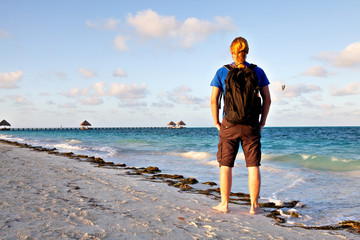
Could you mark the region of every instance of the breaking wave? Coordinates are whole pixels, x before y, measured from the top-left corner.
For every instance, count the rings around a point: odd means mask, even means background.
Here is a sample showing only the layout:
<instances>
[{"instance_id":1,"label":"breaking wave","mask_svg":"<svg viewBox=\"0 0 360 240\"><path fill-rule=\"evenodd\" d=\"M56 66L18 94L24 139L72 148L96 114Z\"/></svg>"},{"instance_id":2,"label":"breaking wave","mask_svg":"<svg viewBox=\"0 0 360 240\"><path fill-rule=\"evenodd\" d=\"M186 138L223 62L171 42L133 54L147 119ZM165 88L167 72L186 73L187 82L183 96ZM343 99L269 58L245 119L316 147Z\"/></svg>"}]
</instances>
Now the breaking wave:
<instances>
[{"instance_id":1,"label":"breaking wave","mask_svg":"<svg viewBox=\"0 0 360 240\"><path fill-rule=\"evenodd\" d=\"M317 155L307 154L287 154L285 155L263 155L262 160L265 162L270 162L275 164L279 163L283 164L292 165L305 168L317 170L328 171L342 172L343 171L360 171L360 160L356 159L350 159L332 156Z\"/></svg>"}]
</instances>

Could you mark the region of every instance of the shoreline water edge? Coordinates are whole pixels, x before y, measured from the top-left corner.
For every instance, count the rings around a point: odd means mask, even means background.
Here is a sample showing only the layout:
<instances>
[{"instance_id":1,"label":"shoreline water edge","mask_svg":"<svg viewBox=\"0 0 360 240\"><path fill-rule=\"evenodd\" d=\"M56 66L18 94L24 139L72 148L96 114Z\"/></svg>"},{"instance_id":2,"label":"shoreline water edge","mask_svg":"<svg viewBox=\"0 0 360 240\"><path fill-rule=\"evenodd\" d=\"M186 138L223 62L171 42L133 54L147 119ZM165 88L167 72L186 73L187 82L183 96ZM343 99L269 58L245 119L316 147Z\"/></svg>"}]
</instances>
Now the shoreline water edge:
<instances>
[{"instance_id":1,"label":"shoreline water edge","mask_svg":"<svg viewBox=\"0 0 360 240\"><path fill-rule=\"evenodd\" d=\"M126 178L122 191L130 186L135 188L140 186L134 185L133 180L140 184L145 184L161 191L155 195L151 195L151 199L144 204L144 209L134 209L136 211L148 214L158 215L156 224L150 229L164 229L153 232L144 233L139 230L140 226L134 223L130 227L127 223L115 230L104 230L104 224L111 224L104 219L93 217L99 221L86 222L92 217L88 216L90 209L100 210L100 214L107 215L112 210L103 204L108 201L97 201L92 197L79 197L82 202L86 201L90 203L88 212L82 210L78 207L79 213L66 214L67 220L72 223L65 231L63 226L58 226L61 231L51 237L55 238L60 235L67 238L96 239L103 239L124 236L135 239L146 239L155 237L161 239L169 238L178 239L186 239L190 236L194 239L212 238L218 236L230 239L242 239L242 236L236 236L225 230L235 228L236 223L250 222L249 226L245 224L240 231L244 239L267 239L271 236L276 239L285 236L284 239L315 239L319 237L323 239L354 239L360 235L360 222L354 221L343 221L336 224L319 226L309 226L298 224L287 224L288 217L299 217L302 212L282 210L295 207L300 202L296 201L286 202L280 206L270 202L266 203L260 203L265 212L259 216L250 216L247 212L250 197L245 193L231 193L231 203L233 209L241 209L241 213L234 210L228 214L220 214L211 210L211 205L215 205L220 198L219 188L215 182L200 182L196 179L178 174L164 174L157 166L137 167L105 161L100 157L75 154L71 152L60 152L55 148L47 148L40 146L32 146L26 143L19 143L15 141L0 139L2 177L2 185L7 184L8 188L2 188L0 209L2 213L1 222L0 238L9 239L15 236L27 236L33 238L49 235L52 227L51 223L47 225L40 231L33 230L29 232L23 227L29 226L30 221L41 222L44 218L26 219L34 215L33 210L24 210L18 214L5 211L11 204L5 196L17 197L16 173L13 180L9 171L25 172L28 166L22 163L24 157L13 155L13 159L3 154L14 149L4 149L4 146L14 146L21 150L25 148L32 151L24 154L34 161L43 161L42 168L37 171L46 171L44 164L48 165L47 158L54 157L66 158L77 163L86 163L95 169L88 174L83 174L75 178L72 184L69 178L66 188L68 192L77 192L87 187L75 184L77 179L85 175L99 181L104 185L112 185L99 178L94 171L101 171L101 176L107 176L107 181L112 176L120 176L122 181ZM183 196L179 203L187 205L186 200L191 205L195 200L196 206L186 210L175 207L178 212L190 212L194 215L171 215L171 210L167 210L162 207L154 214L154 209L150 211L146 205L149 202L169 200L169 195L164 196L164 190ZM119 216L126 218L132 218L129 209L118 202L118 208L123 210ZM37 212L50 212L55 202L47 202ZM68 163L64 171L72 172L78 164ZM159 226L171 218L174 223L165 229ZM40 189L31 189L32 185L23 187L30 191L38 191L37 195L41 198ZM114 193L114 188L110 191L105 191L106 195L121 195L121 191ZM76 222L86 226L85 230L76 230ZM265 229L260 233L251 232L261 226ZM45 153L50 154L33 157L33 152ZM66 176L53 176L62 182ZM149 220L143 227L148 228L153 223ZM205 215L192 219L198 213L205 212ZM92 180L85 181L90 185L94 184ZM166 219L162 221L163 215L169 215ZM38 179L46 184L47 179ZM15 166L15 159L21 163ZM27 201L25 191L23 201ZM129 199L123 199L124 203L129 202ZM61 190L58 186L53 192ZM15 169L11 169L14 160ZM35 197L29 197L30 202ZM189 225L194 229L188 230ZM64 198L64 202L71 201ZM22 225L23 220L28 223ZM73 165L72 169L66 168ZM82 165L78 168L82 168L86 165ZM215 219L209 219L211 215ZM206 203L201 204L200 200ZM55 208L55 212L60 210ZM111 212L116 215L116 211ZM8 168L8 172L4 172Z\"/></svg>"}]
</instances>

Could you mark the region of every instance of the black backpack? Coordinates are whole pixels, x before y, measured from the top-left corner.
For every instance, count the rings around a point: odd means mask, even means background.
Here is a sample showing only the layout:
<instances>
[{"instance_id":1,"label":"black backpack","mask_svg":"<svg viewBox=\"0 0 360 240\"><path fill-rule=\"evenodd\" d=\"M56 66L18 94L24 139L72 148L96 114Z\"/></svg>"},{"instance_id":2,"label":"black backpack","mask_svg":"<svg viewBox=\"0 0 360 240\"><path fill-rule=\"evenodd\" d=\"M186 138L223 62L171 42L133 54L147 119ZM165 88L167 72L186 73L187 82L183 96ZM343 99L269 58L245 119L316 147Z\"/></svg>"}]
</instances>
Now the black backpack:
<instances>
[{"instance_id":1,"label":"black backpack","mask_svg":"<svg viewBox=\"0 0 360 240\"><path fill-rule=\"evenodd\" d=\"M255 72L254 71L256 65L252 64L248 67L242 68L235 68L230 65L224 65L229 71L226 78L225 83L224 109L225 113L225 117L227 121L236 124L252 125L256 125L259 121L259 116L261 113L261 99L259 95L259 81Z\"/></svg>"}]
</instances>

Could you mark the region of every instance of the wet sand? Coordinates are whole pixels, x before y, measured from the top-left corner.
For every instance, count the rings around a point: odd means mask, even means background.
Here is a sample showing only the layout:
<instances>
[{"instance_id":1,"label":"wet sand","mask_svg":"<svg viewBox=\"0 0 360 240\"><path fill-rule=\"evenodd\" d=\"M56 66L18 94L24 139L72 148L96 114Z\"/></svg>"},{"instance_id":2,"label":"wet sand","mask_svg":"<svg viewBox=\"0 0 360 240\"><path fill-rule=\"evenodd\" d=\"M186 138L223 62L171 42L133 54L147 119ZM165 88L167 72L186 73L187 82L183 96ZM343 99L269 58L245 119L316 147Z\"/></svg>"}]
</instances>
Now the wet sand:
<instances>
[{"instance_id":1,"label":"wet sand","mask_svg":"<svg viewBox=\"0 0 360 240\"><path fill-rule=\"evenodd\" d=\"M276 225L276 221L263 215L248 215L248 206L234 205L230 207L230 212L226 214L216 212L211 208L218 203L205 195L183 192L162 182L145 181L143 177L125 175L125 170L98 167L90 163L27 148L22 148L0 141L0 239L354 239L356 236L344 230L337 231L321 230L310 230L299 228L289 228Z\"/></svg>"}]
</instances>

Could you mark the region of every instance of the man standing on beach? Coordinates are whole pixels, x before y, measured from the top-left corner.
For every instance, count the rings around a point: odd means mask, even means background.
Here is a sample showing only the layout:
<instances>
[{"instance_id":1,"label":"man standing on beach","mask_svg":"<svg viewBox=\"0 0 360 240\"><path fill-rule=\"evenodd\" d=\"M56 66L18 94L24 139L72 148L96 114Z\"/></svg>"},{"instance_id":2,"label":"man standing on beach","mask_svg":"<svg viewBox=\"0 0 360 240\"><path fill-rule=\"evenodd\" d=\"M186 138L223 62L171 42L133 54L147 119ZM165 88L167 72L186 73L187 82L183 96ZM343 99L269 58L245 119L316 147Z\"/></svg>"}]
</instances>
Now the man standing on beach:
<instances>
[{"instance_id":1,"label":"man standing on beach","mask_svg":"<svg viewBox=\"0 0 360 240\"><path fill-rule=\"evenodd\" d=\"M261 177L259 168L261 159L261 145L260 140L261 136L260 132L265 125L271 102L270 92L268 86L270 84L263 70L255 65L250 65L246 60L249 49L247 41L241 37L237 37L233 41L230 47L231 54L234 61L231 65L224 66L217 71L211 83L212 88L211 101L211 109L215 126L219 131L219 140L217 157L220 168L220 181L221 203L214 208L216 211L227 212L232 183L232 170L239 147L240 142L245 156L246 165L248 169L248 181L251 203L250 214L257 214L263 212L258 205L258 200L260 191ZM227 113L227 105L229 105L228 94L225 90L226 84L231 80L227 80L228 73L233 70L238 72L255 72L256 76L253 81L258 81L258 86L262 100L262 104L259 102L261 117L259 122L259 114L254 121L246 121L242 122L229 120L233 114ZM218 99L222 91L225 96L225 107L223 115L223 120L220 124L219 117L219 104Z\"/></svg>"}]
</instances>

